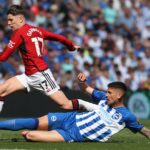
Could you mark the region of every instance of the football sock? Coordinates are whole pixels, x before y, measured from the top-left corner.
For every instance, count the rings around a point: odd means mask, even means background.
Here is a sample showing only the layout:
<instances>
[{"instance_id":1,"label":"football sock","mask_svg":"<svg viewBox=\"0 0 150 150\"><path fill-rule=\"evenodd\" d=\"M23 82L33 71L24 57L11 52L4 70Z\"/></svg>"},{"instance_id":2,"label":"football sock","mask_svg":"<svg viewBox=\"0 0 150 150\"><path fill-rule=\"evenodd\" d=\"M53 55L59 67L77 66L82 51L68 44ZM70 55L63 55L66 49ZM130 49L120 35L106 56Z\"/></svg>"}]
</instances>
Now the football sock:
<instances>
[{"instance_id":1,"label":"football sock","mask_svg":"<svg viewBox=\"0 0 150 150\"><path fill-rule=\"evenodd\" d=\"M13 131L24 129L28 129L32 130L37 128L39 123L38 119L36 118L24 118L26 119L22 118L17 118L19 119L14 119L3 121L0 122L0 129L11 130L15 130Z\"/></svg>"},{"instance_id":2,"label":"football sock","mask_svg":"<svg viewBox=\"0 0 150 150\"><path fill-rule=\"evenodd\" d=\"M2 111L4 102L2 101L0 101L0 113Z\"/></svg>"},{"instance_id":3,"label":"football sock","mask_svg":"<svg viewBox=\"0 0 150 150\"><path fill-rule=\"evenodd\" d=\"M99 106L95 104L89 102L79 99L78 98L78 103L80 111L81 110L92 111L98 108L99 108Z\"/></svg>"},{"instance_id":4,"label":"football sock","mask_svg":"<svg viewBox=\"0 0 150 150\"><path fill-rule=\"evenodd\" d=\"M72 102L73 110L79 110L79 104L78 99L72 99L71 102Z\"/></svg>"},{"instance_id":5,"label":"football sock","mask_svg":"<svg viewBox=\"0 0 150 150\"><path fill-rule=\"evenodd\" d=\"M85 101L81 99L74 99L72 100L73 110L81 110L92 111L96 109L97 109L98 106L95 104Z\"/></svg>"}]
</instances>

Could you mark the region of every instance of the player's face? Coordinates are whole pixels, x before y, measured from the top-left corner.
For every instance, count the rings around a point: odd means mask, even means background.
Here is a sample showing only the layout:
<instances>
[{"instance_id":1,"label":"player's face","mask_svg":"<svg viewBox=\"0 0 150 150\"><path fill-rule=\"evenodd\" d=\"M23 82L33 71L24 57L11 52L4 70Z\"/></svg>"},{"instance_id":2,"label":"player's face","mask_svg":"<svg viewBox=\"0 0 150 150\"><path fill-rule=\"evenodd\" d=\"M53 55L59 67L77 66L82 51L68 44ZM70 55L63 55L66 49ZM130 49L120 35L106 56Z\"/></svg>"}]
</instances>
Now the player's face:
<instances>
[{"instance_id":1,"label":"player's face","mask_svg":"<svg viewBox=\"0 0 150 150\"><path fill-rule=\"evenodd\" d=\"M23 16L21 15L17 15L15 16L11 14L8 14L7 19L8 19L8 23L9 27L13 30L11 31L14 31L21 27L23 22Z\"/></svg>"},{"instance_id":2,"label":"player's face","mask_svg":"<svg viewBox=\"0 0 150 150\"><path fill-rule=\"evenodd\" d=\"M112 106L117 103L119 98L120 98L120 93L121 95L120 90L113 88L108 88L106 95L107 99L107 104L111 106Z\"/></svg>"}]
</instances>

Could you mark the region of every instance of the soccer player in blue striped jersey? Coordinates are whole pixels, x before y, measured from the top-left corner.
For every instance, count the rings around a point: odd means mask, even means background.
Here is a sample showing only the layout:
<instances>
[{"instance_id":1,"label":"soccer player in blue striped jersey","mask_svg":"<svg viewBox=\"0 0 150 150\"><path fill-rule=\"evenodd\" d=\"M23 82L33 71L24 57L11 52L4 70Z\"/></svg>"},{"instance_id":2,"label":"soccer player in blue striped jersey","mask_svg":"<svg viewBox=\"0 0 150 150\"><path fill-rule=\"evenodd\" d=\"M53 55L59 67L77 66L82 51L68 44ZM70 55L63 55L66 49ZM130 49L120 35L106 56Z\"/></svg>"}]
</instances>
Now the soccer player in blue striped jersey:
<instances>
[{"instance_id":1,"label":"soccer player in blue striped jersey","mask_svg":"<svg viewBox=\"0 0 150 150\"><path fill-rule=\"evenodd\" d=\"M124 105L124 99L127 89L125 84L121 82L113 82L109 84L106 92L101 91L94 89L86 84L86 77L83 73L79 73L78 77L80 88L85 91L92 96L93 100L96 104L89 103L81 100L75 100L74 104L76 104L79 109L84 109L89 111L83 112L78 112L56 113L49 113L43 117L37 118L24 118L9 120L4 121L0 122L0 129L13 130L29 129L22 132L21 134L28 140L34 141L53 142L82 142L86 140L92 141L103 142L107 141L115 134L121 131L122 129L127 128L134 132L138 132L150 139L150 130L145 127L137 121L136 117L131 113L129 111Z\"/></svg>"}]
</instances>

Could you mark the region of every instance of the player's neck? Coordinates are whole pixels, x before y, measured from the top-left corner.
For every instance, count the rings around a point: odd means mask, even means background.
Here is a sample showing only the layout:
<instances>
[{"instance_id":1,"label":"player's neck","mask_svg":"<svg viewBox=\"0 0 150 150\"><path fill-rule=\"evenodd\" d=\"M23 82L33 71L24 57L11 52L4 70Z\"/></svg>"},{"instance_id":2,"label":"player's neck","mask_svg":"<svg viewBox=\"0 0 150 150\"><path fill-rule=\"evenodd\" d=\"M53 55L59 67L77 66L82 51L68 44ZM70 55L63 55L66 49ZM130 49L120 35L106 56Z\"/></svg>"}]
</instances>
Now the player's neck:
<instances>
[{"instance_id":1,"label":"player's neck","mask_svg":"<svg viewBox=\"0 0 150 150\"><path fill-rule=\"evenodd\" d=\"M20 24L18 29L24 26L25 24L25 22Z\"/></svg>"},{"instance_id":2,"label":"player's neck","mask_svg":"<svg viewBox=\"0 0 150 150\"><path fill-rule=\"evenodd\" d=\"M119 107L124 106L124 103L121 101L116 103L112 106L115 107Z\"/></svg>"},{"instance_id":3,"label":"player's neck","mask_svg":"<svg viewBox=\"0 0 150 150\"><path fill-rule=\"evenodd\" d=\"M17 28L13 31L15 31L21 28L25 25L25 23L22 23L18 24Z\"/></svg>"},{"instance_id":4,"label":"player's neck","mask_svg":"<svg viewBox=\"0 0 150 150\"><path fill-rule=\"evenodd\" d=\"M116 103L114 103L113 107L119 107L124 106L123 100L118 100L118 102Z\"/></svg>"}]
</instances>

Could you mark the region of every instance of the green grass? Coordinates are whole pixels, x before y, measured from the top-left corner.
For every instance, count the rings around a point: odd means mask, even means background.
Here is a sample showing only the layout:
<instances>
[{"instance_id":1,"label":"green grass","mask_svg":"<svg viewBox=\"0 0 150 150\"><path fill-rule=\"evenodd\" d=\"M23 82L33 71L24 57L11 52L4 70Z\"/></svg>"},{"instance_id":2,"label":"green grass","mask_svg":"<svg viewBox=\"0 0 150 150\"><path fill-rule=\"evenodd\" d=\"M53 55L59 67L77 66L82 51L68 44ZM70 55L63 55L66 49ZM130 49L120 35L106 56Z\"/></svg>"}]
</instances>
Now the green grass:
<instances>
[{"instance_id":1,"label":"green grass","mask_svg":"<svg viewBox=\"0 0 150 150\"><path fill-rule=\"evenodd\" d=\"M139 134L134 134L130 131L126 129L124 130L118 134L114 135L113 138L106 143L96 143L92 142L78 143L51 143L31 142L27 142L20 136L19 131L8 131L0 130L0 149L28 149L35 150L33 149L40 150L111 150L150 150L150 140L147 139L143 136ZM142 121L141 121L146 127L150 128L150 120L144 120ZM19 140L17 141L18 142L10 140L13 138L17 138Z\"/></svg>"}]
</instances>

